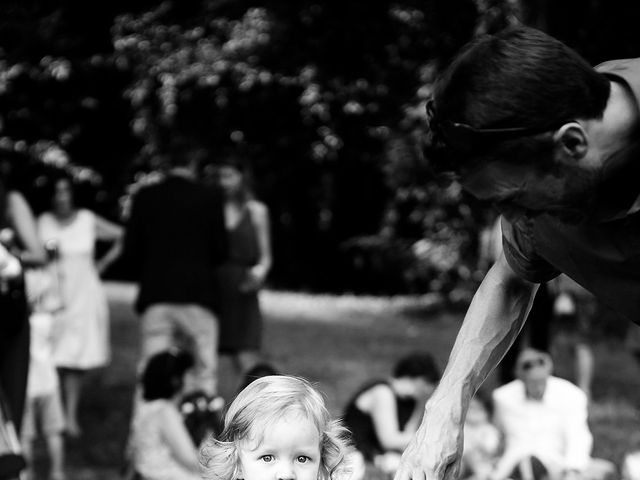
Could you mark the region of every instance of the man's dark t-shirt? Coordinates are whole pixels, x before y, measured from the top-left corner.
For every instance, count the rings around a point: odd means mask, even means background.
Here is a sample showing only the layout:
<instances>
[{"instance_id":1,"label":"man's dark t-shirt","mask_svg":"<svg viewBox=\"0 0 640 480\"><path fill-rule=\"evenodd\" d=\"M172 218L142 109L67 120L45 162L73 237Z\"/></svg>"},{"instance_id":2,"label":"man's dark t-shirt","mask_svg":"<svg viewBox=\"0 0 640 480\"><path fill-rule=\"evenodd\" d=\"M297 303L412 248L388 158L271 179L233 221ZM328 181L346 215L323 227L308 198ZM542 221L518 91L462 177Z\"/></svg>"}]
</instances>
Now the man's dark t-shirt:
<instances>
[{"instance_id":1,"label":"man's dark t-shirt","mask_svg":"<svg viewBox=\"0 0 640 480\"><path fill-rule=\"evenodd\" d=\"M142 312L150 305L158 303L198 304L213 310L217 310L217 292L214 273L216 267L224 261L227 255L227 243L221 197L213 190L187 178L171 174L165 180L142 189L135 197L126 231L123 254L128 265L133 271L139 284L139 294L135 305L138 312Z\"/></svg>"}]
</instances>

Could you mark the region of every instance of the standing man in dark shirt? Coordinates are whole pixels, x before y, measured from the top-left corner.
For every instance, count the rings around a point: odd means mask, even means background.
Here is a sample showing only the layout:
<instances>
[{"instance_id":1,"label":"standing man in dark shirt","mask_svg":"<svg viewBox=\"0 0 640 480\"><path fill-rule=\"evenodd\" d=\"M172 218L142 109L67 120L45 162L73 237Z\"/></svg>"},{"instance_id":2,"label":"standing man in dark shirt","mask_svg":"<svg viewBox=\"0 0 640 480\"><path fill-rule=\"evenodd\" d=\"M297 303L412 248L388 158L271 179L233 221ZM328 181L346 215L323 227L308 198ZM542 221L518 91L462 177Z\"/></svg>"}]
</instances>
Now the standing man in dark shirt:
<instances>
[{"instance_id":1,"label":"standing man in dark shirt","mask_svg":"<svg viewBox=\"0 0 640 480\"><path fill-rule=\"evenodd\" d=\"M226 258L227 246L221 199L216 192L198 181L198 151L184 141L178 141L173 145L171 159L172 167L164 180L140 190L134 197L125 236L123 255L124 264L133 270L140 286L135 308L141 316L141 366L153 355L174 346L187 347L193 351L196 361L192 383L186 386L188 390L202 390L208 397L217 394L217 373L218 321L215 314L216 304L215 268Z\"/></svg>"},{"instance_id":2,"label":"standing man in dark shirt","mask_svg":"<svg viewBox=\"0 0 640 480\"><path fill-rule=\"evenodd\" d=\"M406 452L395 480L452 480L458 477L463 440L463 424L471 398L508 349L525 322L539 284L564 273L633 322L640 321L640 111L640 59L613 60L594 68L567 46L537 30L521 26L479 38L462 50L435 86L433 97L427 106L431 137L425 153L434 166L457 177L464 189L479 199L493 202L502 214L503 253L489 270L472 301L459 332L441 382L427 404L423 421Z\"/></svg>"}]
</instances>

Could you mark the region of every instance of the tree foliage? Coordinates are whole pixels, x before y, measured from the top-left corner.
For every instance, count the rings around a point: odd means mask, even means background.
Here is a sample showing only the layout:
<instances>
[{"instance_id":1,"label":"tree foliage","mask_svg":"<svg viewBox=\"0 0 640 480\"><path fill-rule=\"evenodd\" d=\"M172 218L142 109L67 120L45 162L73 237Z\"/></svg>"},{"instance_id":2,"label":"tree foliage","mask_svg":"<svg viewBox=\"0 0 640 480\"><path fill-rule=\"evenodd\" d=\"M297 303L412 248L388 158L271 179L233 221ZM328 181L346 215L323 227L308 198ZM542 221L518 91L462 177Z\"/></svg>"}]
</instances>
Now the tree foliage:
<instances>
[{"instance_id":1,"label":"tree foliage","mask_svg":"<svg viewBox=\"0 0 640 480\"><path fill-rule=\"evenodd\" d=\"M477 34L492 32L516 22L530 23L561 38L595 63L613 57L636 56L639 46L635 33L639 8L626 3L529 0L402 0L382 2L322 0L217 0L110 2L7 0L0 9L0 148L11 161L19 182L40 211L45 206L37 195L52 169L68 168L85 187L87 204L117 219L121 200L171 162L166 149L174 138L188 139L201 148L211 166L231 150L245 158L253 174L255 190L271 209L275 244L274 283L303 288L388 292L401 291L450 290L469 277L474 263L475 238L483 211L454 185L444 190L428 176L419 146L425 130L423 107L436 75L460 46Z\"/></svg>"},{"instance_id":2,"label":"tree foliage","mask_svg":"<svg viewBox=\"0 0 640 480\"><path fill-rule=\"evenodd\" d=\"M134 78L126 93L134 112L133 129L144 145L138 161L154 168L167 159L162 154L173 135L187 136L206 149L213 164L229 149L242 153L251 164L258 193L271 207L281 277L303 279L308 287L340 287L335 269L344 267L340 259L350 260L350 254L337 249L343 242L356 236L378 234L398 183L403 162L421 168L416 133L423 128L423 104L438 65L469 39L475 25L476 8L473 2L369 2L356 0L349 2L202 2L198 8L184 13L176 4L164 3L141 15L119 15L113 28L116 61L130 66ZM388 153L401 144L409 154L391 161ZM409 190L416 177L410 174L403 182Z\"/></svg>"}]
</instances>

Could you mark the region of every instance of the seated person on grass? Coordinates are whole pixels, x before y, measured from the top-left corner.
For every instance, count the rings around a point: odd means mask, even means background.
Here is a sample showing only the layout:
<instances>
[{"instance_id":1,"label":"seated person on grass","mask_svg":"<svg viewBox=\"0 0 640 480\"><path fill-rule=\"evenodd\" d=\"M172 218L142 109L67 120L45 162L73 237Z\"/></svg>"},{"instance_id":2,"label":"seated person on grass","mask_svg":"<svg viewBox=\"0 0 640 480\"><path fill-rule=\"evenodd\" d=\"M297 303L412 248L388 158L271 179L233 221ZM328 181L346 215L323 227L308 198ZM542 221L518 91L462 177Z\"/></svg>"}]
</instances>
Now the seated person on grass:
<instances>
[{"instance_id":1,"label":"seated person on grass","mask_svg":"<svg viewBox=\"0 0 640 480\"><path fill-rule=\"evenodd\" d=\"M143 397L143 401L137 406L132 424L131 445L133 464L139 478L143 480L201 480L197 446L192 439L182 417L179 406L185 391L185 381L194 365L195 359L191 353L176 348L153 355L146 366L141 379Z\"/></svg>"},{"instance_id":2,"label":"seated person on grass","mask_svg":"<svg viewBox=\"0 0 640 480\"><path fill-rule=\"evenodd\" d=\"M615 467L610 462L590 457L594 439L588 427L587 395L573 383L552 375L552 359L547 353L528 348L522 351L516 363L516 380L494 390L494 420L504 437L504 452L491 476L492 480L504 480L508 478L525 478L527 471L535 470L526 466L541 465L544 471L534 477L547 477L551 480L603 480L615 473Z\"/></svg>"},{"instance_id":3,"label":"seated person on grass","mask_svg":"<svg viewBox=\"0 0 640 480\"><path fill-rule=\"evenodd\" d=\"M429 354L415 353L402 358L395 366L391 378L371 381L361 387L348 403L343 418L345 424L352 433L354 445L367 462L373 463L382 470L388 473L394 472L399 461L402 451L408 444L422 419L425 403L435 388L440 378L440 372L434 360Z\"/></svg>"}]
</instances>

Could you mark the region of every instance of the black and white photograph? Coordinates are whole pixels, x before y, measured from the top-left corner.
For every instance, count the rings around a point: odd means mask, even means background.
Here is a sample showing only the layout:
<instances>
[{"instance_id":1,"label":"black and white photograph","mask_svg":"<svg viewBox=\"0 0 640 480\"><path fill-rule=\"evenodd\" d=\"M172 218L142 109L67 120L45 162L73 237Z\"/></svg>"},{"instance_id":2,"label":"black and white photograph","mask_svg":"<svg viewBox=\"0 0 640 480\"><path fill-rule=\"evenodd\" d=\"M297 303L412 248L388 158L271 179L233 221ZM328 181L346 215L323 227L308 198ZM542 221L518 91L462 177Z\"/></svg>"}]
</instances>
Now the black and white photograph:
<instances>
[{"instance_id":1,"label":"black and white photograph","mask_svg":"<svg viewBox=\"0 0 640 480\"><path fill-rule=\"evenodd\" d=\"M640 36L640 4L611 0L129 0L4 0L0 5L0 480L640 480Z\"/></svg>"}]
</instances>

